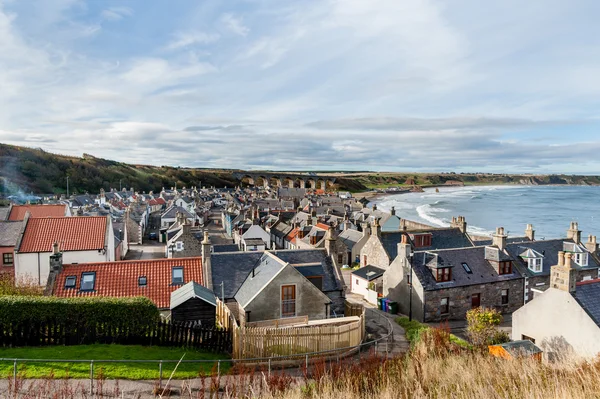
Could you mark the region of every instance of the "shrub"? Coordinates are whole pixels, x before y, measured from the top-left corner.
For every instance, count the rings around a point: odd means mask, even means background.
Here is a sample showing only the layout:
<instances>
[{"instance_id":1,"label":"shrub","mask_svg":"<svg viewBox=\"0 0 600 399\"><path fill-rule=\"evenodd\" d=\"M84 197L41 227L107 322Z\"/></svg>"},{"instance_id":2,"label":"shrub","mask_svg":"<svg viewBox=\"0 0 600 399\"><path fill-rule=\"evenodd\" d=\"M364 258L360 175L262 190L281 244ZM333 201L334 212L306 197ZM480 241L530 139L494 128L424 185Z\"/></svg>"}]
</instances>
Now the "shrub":
<instances>
[{"instance_id":1,"label":"shrub","mask_svg":"<svg viewBox=\"0 0 600 399\"><path fill-rule=\"evenodd\" d=\"M14 295L33 296L39 296L43 295L43 288L38 283L27 278L23 278L19 279L18 284L15 278L12 274L6 273L0 273L0 296Z\"/></svg>"},{"instance_id":2,"label":"shrub","mask_svg":"<svg viewBox=\"0 0 600 399\"><path fill-rule=\"evenodd\" d=\"M491 345L491 344L507 342L509 340L500 342L494 342L497 340L508 338L508 336L498 331L497 326L503 321L503 317L498 310L478 307L470 310L467 312L466 316L468 324L467 331L471 340L474 345Z\"/></svg>"},{"instance_id":3,"label":"shrub","mask_svg":"<svg viewBox=\"0 0 600 399\"><path fill-rule=\"evenodd\" d=\"M159 319L159 313L157 307L147 298L143 297L121 298L67 298L24 296L1 296L0 301L0 325L54 322L55 323L85 327L104 323L127 327L132 331L141 331L147 327L154 326Z\"/></svg>"}]
</instances>

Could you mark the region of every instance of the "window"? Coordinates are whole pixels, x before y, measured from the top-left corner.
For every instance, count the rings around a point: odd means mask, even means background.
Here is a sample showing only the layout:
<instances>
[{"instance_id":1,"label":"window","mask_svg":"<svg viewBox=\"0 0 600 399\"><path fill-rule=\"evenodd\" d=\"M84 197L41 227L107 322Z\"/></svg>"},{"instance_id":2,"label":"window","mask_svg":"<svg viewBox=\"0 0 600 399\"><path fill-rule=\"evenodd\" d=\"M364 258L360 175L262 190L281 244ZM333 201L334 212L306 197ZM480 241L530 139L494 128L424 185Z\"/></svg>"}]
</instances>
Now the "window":
<instances>
[{"instance_id":1,"label":"window","mask_svg":"<svg viewBox=\"0 0 600 399\"><path fill-rule=\"evenodd\" d=\"M182 251L184 247L183 246L183 242L178 241L177 243L176 241L176 250L178 251Z\"/></svg>"},{"instance_id":2,"label":"window","mask_svg":"<svg viewBox=\"0 0 600 399\"><path fill-rule=\"evenodd\" d=\"M83 291L93 291L95 287L95 279L96 275L95 272L84 272L86 273L82 273L81 280L80 290Z\"/></svg>"},{"instance_id":3,"label":"window","mask_svg":"<svg viewBox=\"0 0 600 399\"><path fill-rule=\"evenodd\" d=\"M447 297L443 298L442 297L440 304L440 313L443 314L448 314L449 312L449 298Z\"/></svg>"},{"instance_id":4,"label":"window","mask_svg":"<svg viewBox=\"0 0 600 399\"><path fill-rule=\"evenodd\" d=\"M183 267L173 267L172 270L172 284L174 285L178 285L183 284L184 280L184 274Z\"/></svg>"},{"instance_id":5,"label":"window","mask_svg":"<svg viewBox=\"0 0 600 399\"><path fill-rule=\"evenodd\" d=\"M429 234L426 234L422 235L415 235L414 238L414 244L416 248L428 247L431 246L431 241L432 236Z\"/></svg>"},{"instance_id":6,"label":"window","mask_svg":"<svg viewBox=\"0 0 600 399\"><path fill-rule=\"evenodd\" d=\"M13 253L4 253L3 256L3 265L12 265L13 263Z\"/></svg>"},{"instance_id":7,"label":"window","mask_svg":"<svg viewBox=\"0 0 600 399\"><path fill-rule=\"evenodd\" d=\"M509 293L508 289L505 289L501 291L501 304L503 305L507 305L509 302L509 298L508 293Z\"/></svg>"},{"instance_id":8,"label":"window","mask_svg":"<svg viewBox=\"0 0 600 399\"><path fill-rule=\"evenodd\" d=\"M296 308L295 304L296 294L296 285L285 285L281 287L281 317L292 317L296 316Z\"/></svg>"},{"instance_id":9,"label":"window","mask_svg":"<svg viewBox=\"0 0 600 399\"><path fill-rule=\"evenodd\" d=\"M512 263L509 261L503 261L499 263L499 273L500 275L511 274L512 272Z\"/></svg>"},{"instance_id":10,"label":"window","mask_svg":"<svg viewBox=\"0 0 600 399\"><path fill-rule=\"evenodd\" d=\"M472 294L471 299L471 307L474 308L480 307L480 301L481 297L480 293L475 293L477 294Z\"/></svg>"},{"instance_id":11,"label":"window","mask_svg":"<svg viewBox=\"0 0 600 399\"><path fill-rule=\"evenodd\" d=\"M367 255L363 255L363 266L367 266Z\"/></svg>"},{"instance_id":12,"label":"window","mask_svg":"<svg viewBox=\"0 0 600 399\"><path fill-rule=\"evenodd\" d=\"M541 272L542 270L542 258L531 258L529 259L528 260L528 268L534 272Z\"/></svg>"},{"instance_id":13,"label":"window","mask_svg":"<svg viewBox=\"0 0 600 399\"><path fill-rule=\"evenodd\" d=\"M534 345L535 343L535 339L526 335L522 334L522 338L520 339L524 340L528 340L532 342Z\"/></svg>"},{"instance_id":14,"label":"window","mask_svg":"<svg viewBox=\"0 0 600 399\"><path fill-rule=\"evenodd\" d=\"M472 274L472 270L470 268L467 263L462 263L462 266L466 273L468 274Z\"/></svg>"},{"instance_id":15,"label":"window","mask_svg":"<svg viewBox=\"0 0 600 399\"><path fill-rule=\"evenodd\" d=\"M338 265L342 265L343 263L343 254L338 254Z\"/></svg>"},{"instance_id":16,"label":"window","mask_svg":"<svg viewBox=\"0 0 600 399\"><path fill-rule=\"evenodd\" d=\"M443 282L450 281L451 279L451 269L449 268L438 268L437 271L436 280L439 282Z\"/></svg>"},{"instance_id":17,"label":"window","mask_svg":"<svg viewBox=\"0 0 600 399\"><path fill-rule=\"evenodd\" d=\"M77 280L76 276L67 276L65 282L65 288L75 288L76 286L76 280Z\"/></svg>"},{"instance_id":18,"label":"window","mask_svg":"<svg viewBox=\"0 0 600 399\"><path fill-rule=\"evenodd\" d=\"M145 287L147 284L147 277L145 276L139 276L138 279L138 286L143 287Z\"/></svg>"},{"instance_id":19,"label":"window","mask_svg":"<svg viewBox=\"0 0 600 399\"><path fill-rule=\"evenodd\" d=\"M588 264L588 254L586 253L576 253L574 259L575 259L575 263L580 266L587 266Z\"/></svg>"}]
</instances>

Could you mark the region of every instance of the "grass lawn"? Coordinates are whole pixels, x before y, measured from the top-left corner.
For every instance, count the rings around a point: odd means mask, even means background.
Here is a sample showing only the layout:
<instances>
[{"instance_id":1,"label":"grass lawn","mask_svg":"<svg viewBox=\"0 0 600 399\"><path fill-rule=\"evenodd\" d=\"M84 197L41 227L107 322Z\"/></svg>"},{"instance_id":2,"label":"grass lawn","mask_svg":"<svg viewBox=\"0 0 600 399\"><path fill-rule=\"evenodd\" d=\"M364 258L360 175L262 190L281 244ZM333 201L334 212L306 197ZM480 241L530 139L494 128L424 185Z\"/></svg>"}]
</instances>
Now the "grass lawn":
<instances>
[{"instance_id":1,"label":"grass lawn","mask_svg":"<svg viewBox=\"0 0 600 399\"><path fill-rule=\"evenodd\" d=\"M415 320L409 321L409 317L399 317L394 321L398 324L405 329L405 333L408 341L412 344L418 341L420 337L421 332L430 328L430 326L419 322ZM450 341L462 347L467 348L472 348L472 345L466 341L450 333Z\"/></svg>"},{"instance_id":2,"label":"grass lawn","mask_svg":"<svg viewBox=\"0 0 600 399\"><path fill-rule=\"evenodd\" d=\"M83 360L94 360L94 374L96 378L100 376L111 379L159 379L159 362L143 363L102 363L102 360L112 359L119 360L178 360L185 354L184 360L204 360L225 359L229 357L225 354L210 353L193 350L185 350L180 348L109 345L83 345L75 346L24 347L20 348L0 348L0 358L54 359ZM18 364L18 371L23 378L40 378L53 376L55 378L89 378L90 363L64 363L60 362L46 363L27 362ZM213 367L216 372L216 362L204 363L181 363L177 369L174 378L188 378L210 374ZM13 375L13 361L0 361L0 378L5 378ZM175 367L176 363L163 363L163 378L167 379ZM221 362L221 372L228 370L231 364L227 362Z\"/></svg>"}]
</instances>

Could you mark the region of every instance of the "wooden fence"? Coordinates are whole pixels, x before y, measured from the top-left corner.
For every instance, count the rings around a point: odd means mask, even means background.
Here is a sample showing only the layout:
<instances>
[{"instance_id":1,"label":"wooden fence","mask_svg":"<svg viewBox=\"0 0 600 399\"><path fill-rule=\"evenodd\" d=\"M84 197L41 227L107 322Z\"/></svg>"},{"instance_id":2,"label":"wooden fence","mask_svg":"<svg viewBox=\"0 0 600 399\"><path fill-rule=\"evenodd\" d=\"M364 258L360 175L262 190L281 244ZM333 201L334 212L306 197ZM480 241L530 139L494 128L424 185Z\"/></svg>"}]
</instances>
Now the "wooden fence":
<instances>
[{"instance_id":1,"label":"wooden fence","mask_svg":"<svg viewBox=\"0 0 600 399\"><path fill-rule=\"evenodd\" d=\"M289 326L303 324L307 325L309 322L308 316L304 315L306 316L301 316L285 318L272 320L267 320L255 322L248 322L245 326L250 328L253 327L272 327L276 328Z\"/></svg>"},{"instance_id":2,"label":"wooden fence","mask_svg":"<svg viewBox=\"0 0 600 399\"><path fill-rule=\"evenodd\" d=\"M231 312L227 305L217 298L216 317L216 321L219 326L228 330L235 329L238 325L235 318Z\"/></svg>"},{"instance_id":3,"label":"wooden fence","mask_svg":"<svg viewBox=\"0 0 600 399\"><path fill-rule=\"evenodd\" d=\"M358 316L362 315L364 311L364 307L360 304L356 304L346 301L345 304L345 316Z\"/></svg>"},{"instance_id":4,"label":"wooden fence","mask_svg":"<svg viewBox=\"0 0 600 399\"><path fill-rule=\"evenodd\" d=\"M249 359L256 358L277 357L332 350L360 345L364 337L364 311L360 316L350 317L351 321L345 321L333 319L320 320L318 325L295 326L285 327L245 327L234 329L234 340L233 357L237 359Z\"/></svg>"},{"instance_id":5,"label":"wooden fence","mask_svg":"<svg viewBox=\"0 0 600 399\"><path fill-rule=\"evenodd\" d=\"M195 326L190 323L176 323L160 322L153 326L146 326L133 330L130 325L102 324L83 326L53 322L48 322L0 325L0 347L46 346L53 345L115 344L126 345L148 345L183 347L187 347L218 352L232 352L232 337L231 330Z\"/></svg>"}]
</instances>

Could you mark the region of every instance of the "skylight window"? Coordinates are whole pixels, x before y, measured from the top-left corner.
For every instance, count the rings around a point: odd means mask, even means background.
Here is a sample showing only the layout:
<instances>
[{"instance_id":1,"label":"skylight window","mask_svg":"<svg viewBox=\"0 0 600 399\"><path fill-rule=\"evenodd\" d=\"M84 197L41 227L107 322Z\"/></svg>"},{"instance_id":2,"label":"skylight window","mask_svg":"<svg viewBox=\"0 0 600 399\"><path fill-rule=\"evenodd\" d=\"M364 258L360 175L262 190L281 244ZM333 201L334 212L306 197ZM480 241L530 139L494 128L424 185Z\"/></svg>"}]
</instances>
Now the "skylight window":
<instances>
[{"instance_id":1,"label":"skylight window","mask_svg":"<svg viewBox=\"0 0 600 399\"><path fill-rule=\"evenodd\" d=\"M184 280L184 274L183 267L173 267L172 270L172 284L174 285L178 285L183 284Z\"/></svg>"},{"instance_id":2,"label":"skylight window","mask_svg":"<svg viewBox=\"0 0 600 399\"><path fill-rule=\"evenodd\" d=\"M468 264L463 262L462 265L463 268L467 274L472 274L472 270L471 269L468 265Z\"/></svg>"},{"instance_id":3,"label":"skylight window","mask_svg":"<svg viewBox=\"0 0 600 399\"><path fill-rule=\"evenodd\" d=\"M85 272L87 273L82 273L80 290L83 291L93 291L95 287L95 281L96 273L94 272Z\"/></svg>"},{"instance_id":4,"label":"skylight window","mask_svg":"<svg viewBox=\"0 0 600 399\"><path fill-rule=\"evenodd\" d=\"M75 288L76 284L76 280L77 280L76 276L67 276L65 282L65 288Z\"/></svg>"},{"instance_id":5,"label":"skylight window","mask_svg":"<svg viewBox=\"0 0 600 399\"><path fill-rule=\"evenodd\" d=\"M145 276L139 276L138 279L138 286L141 287L145 287L147 284L147 277Z\"/></svg>"}]
</instances>

